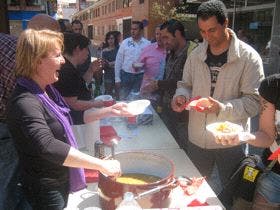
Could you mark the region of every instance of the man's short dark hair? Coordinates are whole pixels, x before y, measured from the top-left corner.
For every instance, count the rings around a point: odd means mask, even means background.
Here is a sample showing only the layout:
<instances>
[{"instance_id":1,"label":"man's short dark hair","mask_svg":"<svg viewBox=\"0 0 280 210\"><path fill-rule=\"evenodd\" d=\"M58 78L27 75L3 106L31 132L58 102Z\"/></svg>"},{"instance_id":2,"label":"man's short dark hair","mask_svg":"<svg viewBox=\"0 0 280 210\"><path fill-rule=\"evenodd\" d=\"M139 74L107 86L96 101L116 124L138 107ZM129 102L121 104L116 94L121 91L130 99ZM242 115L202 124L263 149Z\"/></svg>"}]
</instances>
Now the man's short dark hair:
<instances>
[{"instance_id":1,"label":"man's short dark hair","mask_svg":"<svg viewBox=\"0 0 280 210\"><path fill-rule=\"evenodd\" d=\"M75 24L80 24L83 29L83 25L81 21L77 19L76 19L72 21L71 25L73 26Z\"/></svg>"},{"instance_id":2,"label":"man's short dark hair","mask_svg":"<svg viewBox=\"0 0 280 210\"><path fill-rule=\"evenodd\" d=\"M227 15L226 8L223 2L219 0L209 0L211 1L204 2L200 5L197 11L197 20L199 19L206 20L214 16L217 18L218 24L219 22L222 26L224 23L228 16Z\"/></svg>"},{"instance_id":3,"label":"man's short dark hair","mask_svg":"<svg viewBox=\"0 0 280 210\"><path fill-rule=\"evenodd\" d=\"M143 22L139 21L132 21L132 24L137 24L140 30L143 30L144 28Z\"/></svg>"},{"instance_id":4,"label":"man's short dark hair","mask_svg":"<svg viewBox=\"0 0 280 210\"><path fill-rule=\"evenodd\" d=\"M65 33L64 34L64 53L68 55L73 55L73 51L78 47L81 49L87 48L89 46L90 42L90 40L86 37L78 33L71 33L67 32Z\"/></svg>"},{"instance_id":5,"label":"man's short dark hair","mask_svg":"<svg viewBox=\"0 0 280 210\"><path fill-rule=\"evenodd\" d=\"M176 30L180 31L181 35L185 38L185 29L183 24L179 21L174 19L171 19L167 21L162 24L161 23L160 30L167 29L167 31L173 35L175 38L175 34Z\"/></svg>"},{"instance_id":6,"label":"man's short dark hair","mask_svg":"<svg viewBox=\"0 0 280 210\"><path fill-rule=\"evenodd\" d=\"M60 28L62 33L67 32L72 32L68 30L66 25L68 21L68 24L70 24L70 21L67 19L58 19L58 24L59 22Z\"/></svg>"}]
</instances>

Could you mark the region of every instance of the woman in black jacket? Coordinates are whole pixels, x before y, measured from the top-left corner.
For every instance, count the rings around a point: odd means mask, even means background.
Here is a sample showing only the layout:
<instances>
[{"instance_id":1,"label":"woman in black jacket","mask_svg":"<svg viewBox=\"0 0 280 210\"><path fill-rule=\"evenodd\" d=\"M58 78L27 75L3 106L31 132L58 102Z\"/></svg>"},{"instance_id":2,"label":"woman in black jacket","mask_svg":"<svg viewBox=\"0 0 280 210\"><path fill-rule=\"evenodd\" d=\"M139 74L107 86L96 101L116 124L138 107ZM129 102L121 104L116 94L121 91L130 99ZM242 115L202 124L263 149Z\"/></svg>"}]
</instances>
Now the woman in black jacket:
<instances>
[{"instance_id":1,"label":"woman in black jacket","mask_svg":"<svg viewBox=\"0 0 280 210\"><path fill-rule=\"evenodd\" d=\"M61 66L65 61L61 53L63 45L63 34L48 30L37 31L32 29L23 31L18 40L16 55L16 68L17 84L9 105L8 120L9 129L15 142L19 156L22 175L22 182L24 193L34 210L40 209L61 210L67 205L68 194L86 187L83 168L96 169L109 176L119 176L121 172L119 162L115 160L103 160L92 157L77 150L77 144L71 128L72 121L69 112L68 106L57 91L51 84L58 80L58 73ZM126 104L122 103L110 108L112 113L119 115L126 115ZM85 121L90 121L95 113L90 110L84 112L84 117Z\"/></svg>"}]
</instances>

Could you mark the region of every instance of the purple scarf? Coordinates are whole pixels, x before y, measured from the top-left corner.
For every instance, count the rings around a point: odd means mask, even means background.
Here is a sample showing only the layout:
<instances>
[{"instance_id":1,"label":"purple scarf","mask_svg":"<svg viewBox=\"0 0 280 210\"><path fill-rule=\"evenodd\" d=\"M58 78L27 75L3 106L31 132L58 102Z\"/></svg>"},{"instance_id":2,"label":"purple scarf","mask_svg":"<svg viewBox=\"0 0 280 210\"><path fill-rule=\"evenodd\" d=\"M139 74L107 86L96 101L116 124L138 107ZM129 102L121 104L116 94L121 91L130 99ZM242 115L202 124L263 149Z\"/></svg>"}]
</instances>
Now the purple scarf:
<instances>
[{"instance_id":1,"label":"purple scarf","mask_svg":"<svg viewBox=\"0 0 280 210\"><path fill-rule=\"evenodd\" d=\"M77 143L75 138L71 127L72 121L71 117L69 113L70 110L65 102L59 93L52 85L47 85L46 90L47 94L53 99L50 99L38 85L32 80L21 77L17 79L17 84L25 88L33 94L37 96L38 98L48 110L52 111L57 119L63 127L67 138L67 143L73 147L77 149ZM69 167L70 187L70 192L74 192L82 189L86 187L84 170L80 168L73 168Z\"/></svg>"}]
</instances>

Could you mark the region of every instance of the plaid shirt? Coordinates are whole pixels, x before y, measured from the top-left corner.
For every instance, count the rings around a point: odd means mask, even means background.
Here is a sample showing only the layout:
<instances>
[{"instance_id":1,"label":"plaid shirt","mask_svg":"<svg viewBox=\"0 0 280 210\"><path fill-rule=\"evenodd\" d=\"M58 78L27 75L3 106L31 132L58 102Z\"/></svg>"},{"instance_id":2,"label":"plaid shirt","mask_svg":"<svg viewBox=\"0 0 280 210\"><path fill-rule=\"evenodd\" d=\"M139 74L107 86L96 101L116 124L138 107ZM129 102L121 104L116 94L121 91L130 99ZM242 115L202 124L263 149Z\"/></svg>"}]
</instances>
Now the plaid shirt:
<instances>
[{"instance_id":1,"label":"plaid shirt","mask_svg":"<svg viewBox=\"0 0 280 210\"><path fill-rule=\"evenodd\" d=\"M15 58L16 46L17 38L9 35L0 33L0 86L0 121L6 118L6 111L8 99L15 86L15 77L14 73L15 63Z\"/></svg>"}]
</instances>

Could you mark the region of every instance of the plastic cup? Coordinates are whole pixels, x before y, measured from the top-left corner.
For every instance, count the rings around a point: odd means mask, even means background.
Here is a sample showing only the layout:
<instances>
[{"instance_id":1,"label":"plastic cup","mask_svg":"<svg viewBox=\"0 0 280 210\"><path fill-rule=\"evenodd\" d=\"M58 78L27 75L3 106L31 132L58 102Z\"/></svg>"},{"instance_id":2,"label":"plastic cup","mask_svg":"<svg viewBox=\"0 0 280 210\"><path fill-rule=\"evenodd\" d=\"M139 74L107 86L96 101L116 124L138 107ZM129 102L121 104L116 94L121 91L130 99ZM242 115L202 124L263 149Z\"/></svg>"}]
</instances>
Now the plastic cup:
<instances>
[{"instance_id":1,"label":"plastic cup","mask_svg":"<svg viewBox=\"0 0 280 210\"><path fill-rule=\"evenodd\" d=\"M136 116L128 117L127 118L127 127L130 129L136 128L137 126L137 116L135 115Z\"/></svg>"}]
</instances>

